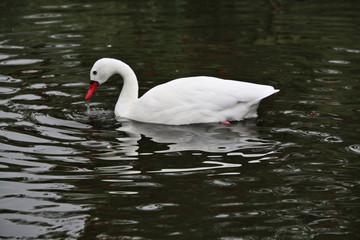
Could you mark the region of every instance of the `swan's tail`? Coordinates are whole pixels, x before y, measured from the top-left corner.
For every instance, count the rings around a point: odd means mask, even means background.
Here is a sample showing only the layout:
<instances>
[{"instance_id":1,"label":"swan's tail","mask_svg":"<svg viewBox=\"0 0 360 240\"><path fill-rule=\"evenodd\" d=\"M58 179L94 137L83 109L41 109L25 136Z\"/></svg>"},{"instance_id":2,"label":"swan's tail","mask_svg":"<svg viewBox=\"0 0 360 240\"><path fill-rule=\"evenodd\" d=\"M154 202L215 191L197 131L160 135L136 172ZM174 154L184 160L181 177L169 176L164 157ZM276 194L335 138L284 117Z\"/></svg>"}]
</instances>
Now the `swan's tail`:
<instances>
[{"instance_id":1,"label":"swan's tail","mask_svg":"<svg viewBox=\"0 0 360 240\"><path fill-rule=\"evenodd\" d=\"M273 87L272 91L267 92L267 93L262 96L258 98L251 102L254 103L259 102L263 99L268 97L280 91L279 89L274 89Z\"/></svg>"}]
</instances>

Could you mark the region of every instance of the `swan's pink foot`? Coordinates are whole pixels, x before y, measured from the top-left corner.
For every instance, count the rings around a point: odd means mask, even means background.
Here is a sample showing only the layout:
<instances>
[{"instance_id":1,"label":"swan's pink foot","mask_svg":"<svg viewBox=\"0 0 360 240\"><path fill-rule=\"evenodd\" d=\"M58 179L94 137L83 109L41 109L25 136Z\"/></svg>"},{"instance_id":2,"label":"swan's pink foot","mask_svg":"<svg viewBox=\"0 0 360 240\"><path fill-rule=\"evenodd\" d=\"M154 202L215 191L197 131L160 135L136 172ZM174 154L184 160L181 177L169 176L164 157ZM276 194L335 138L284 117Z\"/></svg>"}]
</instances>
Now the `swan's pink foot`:
<instances>
[{"instance_id":1,"label":"swan's pink foot","mask_svg":"<svg viewBox=\"0 0 360 240\"><path fill-rule=\"evenodd\" d=\"M229 125L232 124L228 121L220 121L220 123L225 125Z\"/></svg>"}]
</instances>

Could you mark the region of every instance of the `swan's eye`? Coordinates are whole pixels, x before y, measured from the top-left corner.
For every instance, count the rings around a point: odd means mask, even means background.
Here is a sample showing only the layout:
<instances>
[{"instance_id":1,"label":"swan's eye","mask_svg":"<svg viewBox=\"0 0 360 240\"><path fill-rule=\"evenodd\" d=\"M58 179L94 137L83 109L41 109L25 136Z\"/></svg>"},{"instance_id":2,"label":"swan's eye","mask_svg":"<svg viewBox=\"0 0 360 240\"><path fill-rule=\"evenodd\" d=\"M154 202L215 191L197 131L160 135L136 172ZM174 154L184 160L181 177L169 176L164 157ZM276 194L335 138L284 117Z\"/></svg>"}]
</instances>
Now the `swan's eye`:
<instances>
[{"instance_id":1,"label":"swan's eye","mask_svg":"<svg viewBox=\"0 0 360 240\"><path fill-rule=\"evenodd\" d=\"M93 74L96 75L97 73L97 71L93 71Z\"/></svg>"}]
</instances>

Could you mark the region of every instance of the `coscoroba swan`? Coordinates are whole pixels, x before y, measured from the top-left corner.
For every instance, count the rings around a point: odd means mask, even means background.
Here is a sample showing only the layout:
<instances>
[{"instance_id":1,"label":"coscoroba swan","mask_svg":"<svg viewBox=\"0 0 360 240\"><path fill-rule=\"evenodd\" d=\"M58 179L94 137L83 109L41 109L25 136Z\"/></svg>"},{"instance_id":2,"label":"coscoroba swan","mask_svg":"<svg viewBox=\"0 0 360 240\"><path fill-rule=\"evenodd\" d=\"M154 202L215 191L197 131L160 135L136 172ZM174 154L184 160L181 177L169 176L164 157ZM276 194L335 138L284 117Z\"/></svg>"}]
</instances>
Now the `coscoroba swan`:
<instances>
[{"instance_id":1,"label":"coscoroba swan","mask_svg":"<svg viewBox=\"0 0 360 240\"><path fill-rule=\"evenodd\" d=\"M226 80L213 77L202 76L181 78L159 85L151 89L138 99L138 84L136 76L132 69L126 64L120 60L109 58L102 58L95 62L90 73L90 86L86 96L86 100L91 98L99 86L108 80L112 75L117 74L121 75L123 79L123 87L115 107L115 115L142 122L176 125L183 125L187 124L217 122L228 123L231 121L237 121L258 116L256 110L261 100L279 91L270 86L250 83L232 80Z\"/></svg>"}]
</instances>

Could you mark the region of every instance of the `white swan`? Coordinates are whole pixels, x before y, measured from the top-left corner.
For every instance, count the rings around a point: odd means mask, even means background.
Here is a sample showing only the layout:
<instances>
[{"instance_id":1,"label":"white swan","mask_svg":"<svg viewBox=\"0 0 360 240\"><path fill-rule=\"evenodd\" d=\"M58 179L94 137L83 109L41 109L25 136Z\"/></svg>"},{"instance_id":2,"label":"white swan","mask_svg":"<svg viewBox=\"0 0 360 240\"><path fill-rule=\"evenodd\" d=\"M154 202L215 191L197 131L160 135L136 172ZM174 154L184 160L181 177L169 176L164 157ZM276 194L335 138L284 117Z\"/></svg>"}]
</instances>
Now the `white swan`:
<instances>
[{"instance_id":1,"label":"white swan","mask_svg":"<svg viewBox=\"0 0 360 240\"><path fill-rule=\"evenodd\" d=\"M132 69L126 64L120 60L109 58L102 58L95 62L90 73L90 86L86 96L86 100L90 99L100 85L107 81L112 75L117 74L121 75L123 79L123 87L115 107L115 115L142 122L155 123L173 125L183 125L187 124L216 122L229 123L229 121L238 121L257 116L256 111L260 101L264 98L269 96L279 91L270 86L250 83L232 80L226 80L213 77L208 77L204 76L181 78L159 85L151 89L138 99L138 84L136 76Z\"/></svg>"}]
</instances>

